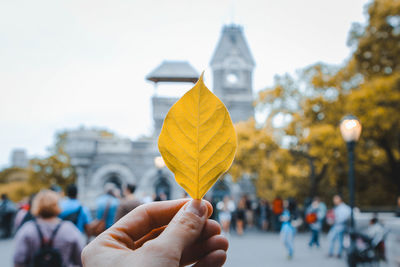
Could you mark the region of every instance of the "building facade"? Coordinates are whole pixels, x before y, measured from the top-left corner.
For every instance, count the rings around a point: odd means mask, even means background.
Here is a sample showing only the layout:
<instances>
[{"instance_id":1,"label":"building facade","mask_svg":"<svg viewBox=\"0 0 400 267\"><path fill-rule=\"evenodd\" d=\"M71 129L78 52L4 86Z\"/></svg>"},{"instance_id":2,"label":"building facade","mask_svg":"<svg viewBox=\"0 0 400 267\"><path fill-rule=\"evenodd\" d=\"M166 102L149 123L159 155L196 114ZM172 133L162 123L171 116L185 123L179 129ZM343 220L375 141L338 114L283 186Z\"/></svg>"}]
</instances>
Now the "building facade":
<instances>
[{"instance_id":1,"label":"building facade","mask_svg":"<svg viewBox=\"0 0 400 267\"><path fill-rule=\"evenodd\" d=\"M11 165L12 167L23 168L27 168L29 164L29 162L27 154L25 149L14 149L11 153Z\"/></svg>"},{"instance_id":2,"label":"building facade","mask_svg":"<svg viewBox=\"0 0 400 267\"><path fill-rule=\"evenodd\" d=\"M218 44L210 63L213 74L213 91L224 103L230 112L233 122L245 121L254 116L253 95L252 83L253 77L253 71L255 63L243 33L242 27L234 25L230 25L224 27Z\"/></svg>"},{"instance_id":3,"label":"building facade","mask_svg":"<svg viewBox=\"0 0 400 267\"><path fill-rule=\"evenodd\" d=\"M142 197L164 193L170 198L178 198L183 196L184 192L174 180L174 176L165 166L158 164L160 155L157 146L157 141L162 125L163 120L169 109L178 98L158 96L156 93L152 98L154 133L150 137L137 140L123 139L117 136L98 130L91 130L83 128L69 131L67 135L66 151L70 156L78 176L77 183L81 201L90 207L95 208L95 199L103 192L103 188L106 183L113 183L118 187L122 188L124 184L133 183L137 185L137 194ZM235 25L229 25L224 27L210 64L213 72L213 91L226 105L234 122L244 121L254 116L252 81L253 71L255 64L244 36L242 27ZM178 82L195 83L200 75L188 62L176 61L165 61L147 76L147 80L154 82L156 88L163 83ZM222 198L225 194L236 195L245 192L250 194L254 191L249 180L245 178L238 184L231 183L229 176L225 176L224 180L217 183L208 195L215 198Z\"/></svg>"}]
</instances>

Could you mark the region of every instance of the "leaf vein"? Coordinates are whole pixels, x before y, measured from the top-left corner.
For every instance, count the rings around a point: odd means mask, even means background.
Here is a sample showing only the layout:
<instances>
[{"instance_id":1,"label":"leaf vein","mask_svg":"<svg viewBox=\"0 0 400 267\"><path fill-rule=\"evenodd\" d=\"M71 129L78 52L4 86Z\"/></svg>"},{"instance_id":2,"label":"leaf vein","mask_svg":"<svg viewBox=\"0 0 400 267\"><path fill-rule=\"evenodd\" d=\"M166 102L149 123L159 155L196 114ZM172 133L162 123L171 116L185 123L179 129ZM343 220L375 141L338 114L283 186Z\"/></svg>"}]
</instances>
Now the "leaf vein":
<instances>
[{"instance_id":1,"label":"leaf vein","mask_svg":"<svg viewBox=\"0 0 400 267\"><path fill-rule=\"evenodd\" d=\"M199 167L201 168L209 162L212 158L220 149L226 145L227 145L230 140L229 138L227 141L226 141L213 152L213 154L209 156L209 158Z\"/></svg>"},{"instance_id":2,"label":"leaf vein","mask_svg":"<svg viewBox=\"0 0 400 267\"><path fill-rule=\"evenodd\" d=\"M224 119L223 119L221 124L219 128L216 131L213 136L211 136L209 140L206 143L200 150L201 153L205 148L206 148L209 143L210 145L211 140L218 134L222 127L225 123L226 119L225 121L226 117L226 112L224 112Z\"/></svg>"},{"instance_id":3,"label":"leaf vein","mask_svg":"<svg viewBox=\"0 0 400 267\"><path fill-rule=\"evenodd\" d=\"M184 131L183 130L180 126L178 122L176 121L175 116L171 116L169 117L173 119L173 120L180 132L182 132L182 133L185 137L189 139L189 141L190 141L195 144L195 141L191 138L190 138L188 134ZM185 119L188 121L186 118Z\"/></svg>"},{"instance_id":4,"label":"leaf vein","mask_svg":"<svg viewBox=\"0 0 400 267\"><path fill-rule=\"evenodd\" d=\"M224 108L222 107L215 109L215 111L210 115L212 116L210 116L205 120L201 123L200 122L200 126L202 126L206 124L213 116L216 112L221 110L222 109Z\"/></svg>"},{"instance_id":5,"label":"leaf vein","mask_svg":"<svg viewBox=\"0 0 400 267\"><path fill-rule=\"evenodd\" d=\"M182 149L182 151L184 151L186 155L192 159L192 160L196 161L196 159L191 155L186 150L180 143L173 138L168 129L166 129L166 132L168 136L178 147Z\"/></svg>"},{"instance_id":6,"label":"leaf vein","mask_svg":"<svg viewBox=\"0 0 400 267\"><path fill-rule=\"evenodd\" d=\"M232 152L234 152L234 149L232 148L231 152L222 160L216 164L206 173L201 177L204 177L209 174L212 170L220 164L224 162L225 160L231 156Z\"/></svg>"},{"instance_id":7,"label":"leaf vein","mask_svg":"<svg viewBox=\"0 0 400 267\"><path fill-rule=\"evenodd\" d=\"M168 150L164 150L164 152L168 154L172 157L176 159L176 161L184 165L189 171L190 172L192 172L190 168L183 162L177 158ZM191 178L182 171L177 168L175 168L175 170L180 172L191 181L194 183L195 183ZM168 159L167 161L169 162ZM172 163L171 165L173 165Z\"/></svg>"}]
</instances>

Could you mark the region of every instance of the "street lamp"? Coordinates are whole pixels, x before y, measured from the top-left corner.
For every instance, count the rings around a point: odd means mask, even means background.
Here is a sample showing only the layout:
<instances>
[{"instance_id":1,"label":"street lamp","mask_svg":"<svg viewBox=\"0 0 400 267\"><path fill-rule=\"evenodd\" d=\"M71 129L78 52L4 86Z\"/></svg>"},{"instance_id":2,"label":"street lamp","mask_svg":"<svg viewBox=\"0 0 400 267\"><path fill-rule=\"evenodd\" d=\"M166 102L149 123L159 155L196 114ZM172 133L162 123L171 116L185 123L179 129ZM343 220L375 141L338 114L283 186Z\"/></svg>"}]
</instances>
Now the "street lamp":
<instances>
[{"instance_id":1,"label":"street lamp","mask_svg":"<svg viewBox=\"0 0 400 267\"><path fill-rule=\"evenodd\" d=\"M162 169L166 166L164 161L162 157L158 156L154 158L154 164L157 169L157 177L158 175L155 185L156 200L166 200L170 198L170 189L169 184L164 177L162 173ZM165 198L163 198L162 194L163 193Z\"/></svg>"},{"instance_id":2,"label":"street lamp","mask_svg":"<svg viewBox=\"0 0 400 267\"><path fill-rule=\"evenodd\" d=\"M351 212L350 225L353 230L354 226L354 216L353 212L354 206L354 192L355 186L354 188L355 183L354 172L354 151L355 145L359 138L361 133L362 128L359 120L355 116L351 115L346 115L341 121L340 126L340 130L343 138L346 143L348 151L349 172L348 177L349 175L349 188L350 202Z\"/></svg>"},{"instance_id":3,"label":"street lamp","mask_svg":"<svg viewBox=\"0 0 400 267\"><path fill-rule=\"evenodd\" d=\"M160 156L158 156L154 158L154 164L158 170L160 170L164 168L165 167L165 163L162 157Z\"/></svg>"},{"instance_id":4,"label":"street lamp","mask_svg":"<svg viewBox=\"0 0 400 267\"><path fill-rule=\"evenodd\" d=\"M354 233L354 201L355 180L354 171L354 151L355 145L359 138L361 133L362 127L360 122L355 116L351 115L347 115L341 120L340 125L340 130L343 138L346 143L348 152L349 172L348 174L349 178L349 194L350 200L349 202L351 210L350 223L350 228L351 245L349 253L349 260L350 266L355 266L354 258L353 258L355 250Z\"/></svg>"}]
</instances>

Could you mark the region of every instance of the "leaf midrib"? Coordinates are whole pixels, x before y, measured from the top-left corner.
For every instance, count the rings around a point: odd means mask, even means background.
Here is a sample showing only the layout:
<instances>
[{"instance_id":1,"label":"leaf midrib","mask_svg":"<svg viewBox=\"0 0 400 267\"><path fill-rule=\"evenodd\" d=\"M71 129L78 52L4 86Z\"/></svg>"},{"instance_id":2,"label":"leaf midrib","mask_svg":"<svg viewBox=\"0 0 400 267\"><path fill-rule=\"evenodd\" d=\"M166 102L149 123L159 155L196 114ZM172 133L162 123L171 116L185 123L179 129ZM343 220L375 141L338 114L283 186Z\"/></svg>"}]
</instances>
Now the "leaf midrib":
<instances>
[{"instance_id":1,"label":"leaf midrib","mask_svg":"<svg viewBox=\"0 0 400 267\"><path fill-rule=\"evenodd\" d=\"M199 136L200 118L200 102L201 92L200 94L201 89L201 85L199 82L198 90L197 117L196 131L197 145L196 143L197 149L196 167L197 183L197 190L196 198L199 198L200 183L199 172L199 162L200 154L199 156L200 151L199 146L200 142L199 141ZM202 77L199 78L202 79Z\"/></svg>"}]
</instances>

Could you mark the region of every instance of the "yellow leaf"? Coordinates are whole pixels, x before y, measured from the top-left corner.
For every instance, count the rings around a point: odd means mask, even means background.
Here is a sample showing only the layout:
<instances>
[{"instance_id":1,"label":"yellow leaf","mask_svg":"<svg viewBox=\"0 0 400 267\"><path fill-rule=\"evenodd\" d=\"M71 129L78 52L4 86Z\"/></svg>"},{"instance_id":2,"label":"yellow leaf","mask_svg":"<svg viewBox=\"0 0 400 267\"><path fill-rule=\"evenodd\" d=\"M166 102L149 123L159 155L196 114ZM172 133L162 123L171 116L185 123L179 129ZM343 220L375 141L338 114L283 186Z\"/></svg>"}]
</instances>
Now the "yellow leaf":
<instances>
[{"instance_id":1,"label":"yellow leaf","mask_svg":"<svg viewBox=\"0 0 400 267\"><path fill-rule=\"evenodd\" d=\"M228 111L225 106L203 83L203 73L194 87L190 90L171 107L164 121L158 142L158 146L161 154L167 166L175 175L176 180L193 199L201 199L223 173L227 171L231 165L234 158L237 146L236 134Z\"/></svg>"}]
</instances>

